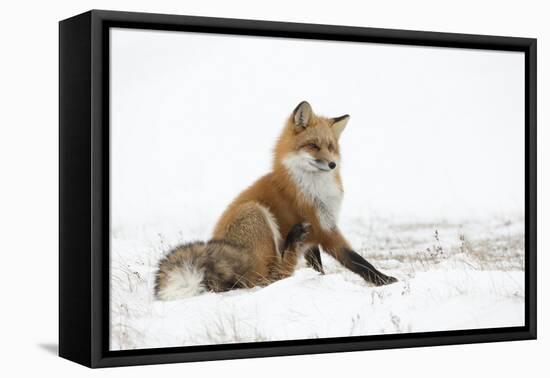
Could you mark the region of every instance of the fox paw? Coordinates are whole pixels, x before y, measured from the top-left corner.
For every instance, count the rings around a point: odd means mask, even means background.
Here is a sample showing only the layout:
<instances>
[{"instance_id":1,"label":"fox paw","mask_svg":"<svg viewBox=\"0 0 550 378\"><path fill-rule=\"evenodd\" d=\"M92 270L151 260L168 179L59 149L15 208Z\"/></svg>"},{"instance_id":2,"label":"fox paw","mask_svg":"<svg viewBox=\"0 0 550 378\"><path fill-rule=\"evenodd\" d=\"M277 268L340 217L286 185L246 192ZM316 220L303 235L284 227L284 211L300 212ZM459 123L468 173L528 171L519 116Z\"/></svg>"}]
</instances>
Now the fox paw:
<instances>
[{"instance_id":1,"label":"fox paw","mask_svg":"<svg viewBox=\"0 0 550 378\"><path fill-rule=\"evenodd\" d=\"M284 250L292 249L298 244L305 242L311 230L311 224L304 222L293 225L286 238L285 242L285 246Z\"/></svg>"},{"instance_id":2,"label":"fox paw","mask_svg":"<svg viewBox=\"0 0 550 378\"><path fill-rule=\"evenodd\" d=\"M380 276L376 276L373 283L377 286L380 286L392 284L398 282L398 281L395 277L384 275Z\"/></svg>"},{"instance_id":3,"label":"fox paw","mask_svg":"<svg viewBox=\"0 0 550 378\"><path fill-rule=\"evenodd\" d=\"M312 227L310 223L305 222L301 223L300 223L293 226L293 231L295 228L296 238L296 242L304 242L307 238L307 237L310 233Z\"/></svg>"}]
</instances>

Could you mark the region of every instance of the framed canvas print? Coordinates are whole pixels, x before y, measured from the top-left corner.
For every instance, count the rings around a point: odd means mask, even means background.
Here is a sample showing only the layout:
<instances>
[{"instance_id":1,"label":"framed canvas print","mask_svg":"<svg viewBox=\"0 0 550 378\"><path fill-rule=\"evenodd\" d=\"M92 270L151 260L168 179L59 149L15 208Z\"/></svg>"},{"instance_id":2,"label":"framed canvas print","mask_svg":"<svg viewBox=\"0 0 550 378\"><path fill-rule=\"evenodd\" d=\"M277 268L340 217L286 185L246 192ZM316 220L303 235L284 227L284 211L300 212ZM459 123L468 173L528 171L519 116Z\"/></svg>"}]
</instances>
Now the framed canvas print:
<instances>
[{"instance_id":1,"label":"framed canvas print","mask_svg":"<svg viewBox=\"0 0 550 378\"><path fill-rule=\"evenodd\" d=\"M91 367L161 363L527 339L536 338L536 39L104 11L93 11L60 22L60 356Z\"/></svg>"}]
</instances>

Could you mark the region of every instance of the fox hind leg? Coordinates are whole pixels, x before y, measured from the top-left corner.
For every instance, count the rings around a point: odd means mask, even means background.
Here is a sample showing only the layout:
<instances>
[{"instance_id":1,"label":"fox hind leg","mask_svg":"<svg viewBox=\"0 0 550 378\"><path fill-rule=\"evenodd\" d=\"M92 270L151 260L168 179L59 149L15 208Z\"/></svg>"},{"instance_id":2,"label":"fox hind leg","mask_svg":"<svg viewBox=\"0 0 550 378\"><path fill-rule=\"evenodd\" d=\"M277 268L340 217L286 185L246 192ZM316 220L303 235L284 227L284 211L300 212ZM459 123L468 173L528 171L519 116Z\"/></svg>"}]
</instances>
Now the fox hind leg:
<instances>
[{"instance_id":1,"label":"fox hind leg","mask_svg":"<svg viewBox=\"0 0 550 378\"><path fill-rule=\"evenodd\" d=\"M293 226L287 236L284 247L282 251L282 257L284 260L284 254L286 250L291 250L296 248L294 244L303 242L309 233L311 226L307 223L301 223ZM324 274L320 252L319 246L313 246L305 252L304 256L308 265L314 269L322 274Z\"/></svg>"},{"instance_id":2,"label":"fox hind leg","mask_svg":"<svg viewBox=\"0 0 550 378\"><path fill-rule=\"evenodd\" d=\"M293 226L287 235L281 254L280 263L275 274L275 279L281 279L290 276L293 272L296 266L298 256L303 247L305 241L311 230L311 225L308 223L298 223Z\"/></svg>"},{"instance_id":3,"label":"fox hind leg","mask_svg":"<svg viewBox=\"0 0 550 378\"><path fill-rule=\"evenodd\" d=\"M294 225L289 232L286 237L283 249L281 253L283 260L285 256L285 252L292 252L304 242L309 233L311 229L311 224L303 222L305 223L299 223Z\"/></svg>"}]
</instances>

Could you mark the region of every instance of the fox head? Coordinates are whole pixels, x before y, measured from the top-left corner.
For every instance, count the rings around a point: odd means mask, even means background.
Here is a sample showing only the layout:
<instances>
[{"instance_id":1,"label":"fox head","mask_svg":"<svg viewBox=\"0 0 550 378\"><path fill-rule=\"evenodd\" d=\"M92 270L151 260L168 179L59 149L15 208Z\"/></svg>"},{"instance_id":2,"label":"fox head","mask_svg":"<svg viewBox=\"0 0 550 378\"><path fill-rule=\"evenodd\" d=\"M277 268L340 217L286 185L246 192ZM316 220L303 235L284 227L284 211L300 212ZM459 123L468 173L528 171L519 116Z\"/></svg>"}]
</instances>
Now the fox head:
<instances>
[{"instance_id":1,"label":"fox head","mask_svg":"<svg viewBox=\"0 0 550 378\"><path fill-rule=\"evenodd\" d=\"M339 139L342 132L348 123L349 115L332 118L328 118L316 115L308 102L302 101L294 110L288 120L275 148L275 166L281 164L287 168L311 173L326 174L337 172L339 168L340 158Z\"/></svg>"}]
</instances>

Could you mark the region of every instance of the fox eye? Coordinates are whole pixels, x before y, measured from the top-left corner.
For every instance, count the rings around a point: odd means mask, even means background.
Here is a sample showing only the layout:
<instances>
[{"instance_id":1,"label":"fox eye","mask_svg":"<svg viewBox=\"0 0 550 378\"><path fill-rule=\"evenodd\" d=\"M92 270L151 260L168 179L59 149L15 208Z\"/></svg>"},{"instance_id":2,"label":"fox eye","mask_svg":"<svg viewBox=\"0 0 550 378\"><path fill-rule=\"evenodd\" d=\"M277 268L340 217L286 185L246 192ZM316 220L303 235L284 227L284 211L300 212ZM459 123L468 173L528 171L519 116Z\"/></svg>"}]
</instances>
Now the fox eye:
<instances>
[{"instance_id":1,"label":"fox eye","mask_svg":"<svg viewBox=\"0 0 550 378\"><path fill-rule=\"evenodd\" d=\"M316 151L320 150L319 146L317 144L313 143L309 143L308 145L307 143L307 147L312 148L310 149L318 150Z\"/></svg>"},{"instance_id":2,"label":"fox eye","mask_svg":"<svg viewBox=\"0 0 550 378\"><path fill-rule=\"evenodd\" d=\"M334 146L331 142L328 146L329 151L333 151L334 150Z\"/></svg>"}]
</instances>

